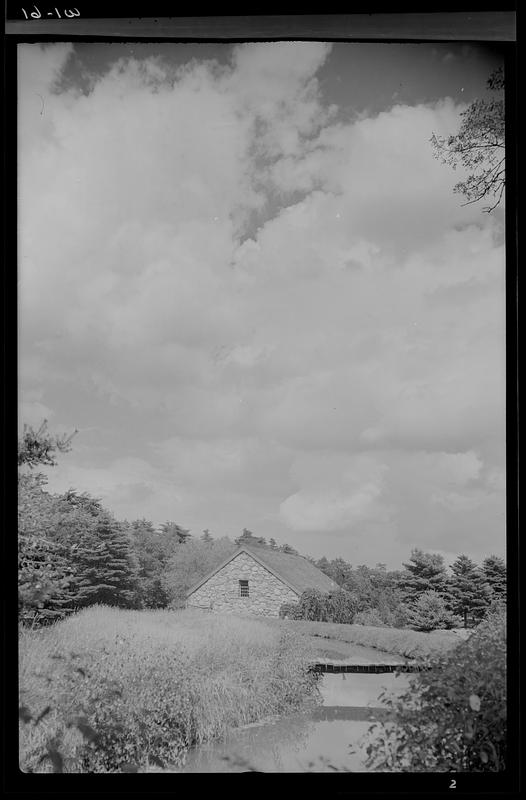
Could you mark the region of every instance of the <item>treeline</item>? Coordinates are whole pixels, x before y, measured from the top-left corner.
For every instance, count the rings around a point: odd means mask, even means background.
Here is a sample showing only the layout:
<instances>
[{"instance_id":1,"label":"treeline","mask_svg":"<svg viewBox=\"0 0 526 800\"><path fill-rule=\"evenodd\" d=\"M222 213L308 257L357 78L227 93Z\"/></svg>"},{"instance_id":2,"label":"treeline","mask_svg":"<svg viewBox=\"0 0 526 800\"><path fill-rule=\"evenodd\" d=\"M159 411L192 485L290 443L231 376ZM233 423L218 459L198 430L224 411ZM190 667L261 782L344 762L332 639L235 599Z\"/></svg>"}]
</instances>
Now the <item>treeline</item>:
<instances>
[{"instance_id":1,"label":"treeline","mask_svg":"<svg viewBox=\"0 0 526 800\"><path fill-rule=\"evenodd\" d=\"M325 557L313 562L321 570L352 595L356 605L355 622L367 625L383 625L397 627L409 627L424 630L474 625L484 618L489 610L497 605L506 603L506 567L502 558L491 554L478 565L465 555L460 555L451 565L448 573L443 557L439 554L414 549L408 562L403 564L404 570L389 571L384 564L379 563L373 568L363 565L354 568L341 557L328 561Z\"/></svg>"},{"instance_id":2,"label":"treeline","mask_svg":"<svg viewBox=\"0 0 526 800\"><path fill-rule=\"evenodd\" d=\"M167 521L157 529L149 520L119 521L95 498L72 489L60 495L46 491L46 477L37 470L39 465L55 465L57 454L70 450L72 437L52 436L45 423L37 430L26 426L19 444L18 549L19 571L19 612L22 620L50 621L78 609L97 603L129 608L159 608L182 605L189 588L242 545L267 548L291 554L299 554L293 547L257 536L245 528L237 539L215 538L205 529L198 538L175 522ZM461 617L465 625L477 623L495 603L505 602L506 570L502 559L490 555L479 567L463 554L451 566L452 574L448 576L442 556L415 550L402 571L388 571L384 565L354 567L342 558L310 560L341 587L338 597L326 602L316 597L306 598L303 605L311 619L316 612L312 609L325 605L325 618L341 621L352 619L363 624L426 629L457 626Z\"/></svg>"}]
</instances>

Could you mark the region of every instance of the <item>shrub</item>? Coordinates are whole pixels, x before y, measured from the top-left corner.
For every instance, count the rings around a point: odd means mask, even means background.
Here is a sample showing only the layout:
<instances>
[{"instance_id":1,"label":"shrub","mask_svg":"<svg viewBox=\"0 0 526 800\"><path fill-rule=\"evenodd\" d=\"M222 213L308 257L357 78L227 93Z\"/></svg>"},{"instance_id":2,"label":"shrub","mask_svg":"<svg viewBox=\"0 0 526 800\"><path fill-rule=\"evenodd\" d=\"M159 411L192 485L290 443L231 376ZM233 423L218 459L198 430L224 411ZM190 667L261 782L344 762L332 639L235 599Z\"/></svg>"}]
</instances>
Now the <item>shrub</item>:
<instances>
[{"instance_id":1,"label":"shrub","mask_svg":"<svg viewBox=\"0 0 526 800\"><path fill-rule=\"evenodd\" d=\"M448 611L443 597L433 590L430 590L423 593L407 610L407 617L409 626L417 630L426 631L451 628L459 626L460 620Z\"/></svg>"},{"instance_id":2,"label":"shrub","mask_svg":"<svg viewBox=\"0 0 526 800\"><path fill-rule=\"evenodd\" d=\"M300 619L301 617L301 613L299 604L295 603L285 603L280 606L279 612L279 618Z\"/></svg>"},{"instance_id":3,"label":"shrub","mask_svg":"<svg viewBox=\"0 0 526 800\"><path fill-rule=\"evenodd\" d=\"M355 616L357 604L356 599L348 592L344 590L340 590L333 593L327 597L325 614L327 621L342 624L352 624Z\"/></svg>"},{"instance_id":4,"label":"shrub","mask_svg":"<svg viewBox=\"0 0 526 800\"><path fill-rule=\"evenodd\" d=\"M301 594L299 601L300 617L305 620L324 621L327 619L327 606L328 596L316 589L307 589Z\"/></svg>"},{"instance_id":5,"label":"shrub","mask_svg":"<svg viewBox=\"0 0 526 800\"><path fill-rule=\"evenodd\" d=\"M430 670L419 673L410 679L410 687L402 696L384 698L395 719L395 723L377 723L369 730L368 767L376 770L409 772L426 771L448 772L467 771L483 772L504 770L506 765L506 620L503 611L496 611L480 624L471 636L442 657L433 659Z\"/></svg>"}]
</instances>

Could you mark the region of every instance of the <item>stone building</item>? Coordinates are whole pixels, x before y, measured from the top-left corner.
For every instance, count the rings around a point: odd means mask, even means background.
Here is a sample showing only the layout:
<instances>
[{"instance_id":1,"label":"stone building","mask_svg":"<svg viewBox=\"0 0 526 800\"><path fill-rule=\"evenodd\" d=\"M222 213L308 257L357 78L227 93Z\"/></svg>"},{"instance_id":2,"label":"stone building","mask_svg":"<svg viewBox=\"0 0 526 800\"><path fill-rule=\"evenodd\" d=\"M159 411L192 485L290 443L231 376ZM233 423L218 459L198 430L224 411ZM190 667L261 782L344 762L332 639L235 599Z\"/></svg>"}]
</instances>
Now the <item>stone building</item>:
<instances>
[{"instance_id":1,"label":"stone building","mask_svg":"<svg viewBox=\"0 0 526 800\"><path fill-rule=\"evenodd\" d=\"M338 585L306 559L298 555L293 555L263 547L248 547L242 546L190 589L187 595L187 607L200 607L222 612L248 613L269 616L278 616L280 607L284 603L295 603L305 589L317 589L325 593L337 590Z\"/></svg>"}]
</instances>

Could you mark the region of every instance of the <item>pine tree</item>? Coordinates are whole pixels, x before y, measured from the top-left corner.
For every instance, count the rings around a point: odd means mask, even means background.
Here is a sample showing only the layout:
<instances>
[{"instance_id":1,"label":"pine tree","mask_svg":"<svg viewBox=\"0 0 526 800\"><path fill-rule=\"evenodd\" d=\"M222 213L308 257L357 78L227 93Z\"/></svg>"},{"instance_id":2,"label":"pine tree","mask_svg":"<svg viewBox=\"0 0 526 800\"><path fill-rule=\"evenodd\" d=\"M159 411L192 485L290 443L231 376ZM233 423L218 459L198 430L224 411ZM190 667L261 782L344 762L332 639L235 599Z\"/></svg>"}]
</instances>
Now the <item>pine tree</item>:
<instances>
[{"instance_id":1,"label":"pine tree","mask_svg":"<svg viewBox=\"0 0 526 800\"><path fill-rule=\"evenodd\" d=\"M506 576L507 576L505 563L503 559L495 555L491 555L484 559L482 565L482 570L493 594L493 601L506 603L507 589Z\"/></svg>"},{"instance_id":2,"label":"pine tree","mask_svg":"<svg viewBox=\"0 0 526 800\"><path fill-rule=\"evenodd\" d=\"M425 591L434 591L442 595L446 594L447 576L443 558L440 554L428 553L416 548L412 550L410 561L403 564L406 571L401 579L400 583L406 602L415 602Z\"/></svg>"},{"instance_id":3,"label":"pine tree","mask_svg":"<svg viewBox=\"0 0 526 800\"><path fill-rule=\"evenodd\" d=\"M128 523L124 523L124 527L128 532L138 564L138 591L142 607L153 608L165 607L169 601L168 595L163 587L161 579L167 563L172 554L176 544L165 536L161 531L157 531L151 522L145 519L141 519Z\"/></svg>"},{"instance_id":4,"label":"pine tree","mask_svg":"<svg viewBox=\"0 0 526 800\"><path fill-rule=\"evenodd\" d=\"M450 628L455 626L456 620L454 616L447 608L444 598L434 590L429 590L424 592L407 608L406 612L408 625L416 630L427 631Z\"/></svg>"},{"instance_id":5,"label":"pine tree","mask_svg":"<svg viewBox=\"0 0 526 800\"><path fill-rule=\"evenodd\" d=\"M242 534L236 540L235 538L235 542L239 547L246 546L258 546L260 539L253 534L248 528L244 528Z\"/></svg>"},{"instance_id":6,"label":"pine tree","mask_svg":"<svg viewBox=\"0 0 526 800\"><path fill-rule=\"evenodd\" d=\"M183 543L189 540L191 536L190 531L171 521L167 521L160 526L161 531L168 537L172 537L175 542L179 543Z\"/></svg>"},{"instance_id":7,"label":"pine tree","mask_svg":"<svg viewBox=\"0 0 526 800\"><path fill-rule=\"evenodd\" d=\"M81 582L77 602L79 606L90 605L97 603L123 607L136 607L138 603L138 565L133 553L130 541L122 525L115 521L107 511L93 518L93 525L85 530L78 543L74 557L75 573Z\"/></svg>"},{"instance_id":8,"label":"pine tree","mask_svg":"<svg viewBox=\"0 0 526 800\"><path fill-rule=\"evenodd\" d=\"M465 555L460 555L451 566L453 574L448 586L448 603L453 612L462 616L464 621L464 627L468 627L468 617L473 621L482 619L491 602L491 591L484 575L477 567L475 563Z\"/></svg>"},{"instance_id":9,"label":"pine tree","mask_svg":"<svg viewBox=\"0 0 526 800\"><path fill-rule=\"evenodd\" d=\"M202 536L200 537L201 541L206 542L212 542L213 538L210 533L208 529L205 529Z\"/></svg>"}]
</instances>

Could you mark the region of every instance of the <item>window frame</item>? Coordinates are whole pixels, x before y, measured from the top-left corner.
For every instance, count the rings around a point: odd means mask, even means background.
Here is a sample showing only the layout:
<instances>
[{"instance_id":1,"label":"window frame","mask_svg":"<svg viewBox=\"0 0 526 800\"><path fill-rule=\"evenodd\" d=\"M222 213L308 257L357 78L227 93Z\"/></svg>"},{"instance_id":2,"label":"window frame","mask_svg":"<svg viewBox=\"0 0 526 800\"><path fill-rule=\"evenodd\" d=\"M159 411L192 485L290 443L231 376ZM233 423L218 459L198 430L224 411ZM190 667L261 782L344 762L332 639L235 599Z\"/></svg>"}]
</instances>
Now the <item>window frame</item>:
<instances>
[{"instance_id":1,"label":"window frame","mask_svg":"<svg viewBox=\"0 0 526 800\"><path fill-rule=\"evenodd\" d=\"M248 579L239 579L238 584L239 590L239 594L238 596L242 598L246 598L250 597L249 583Z\"/></svg>"}]
</instances>

